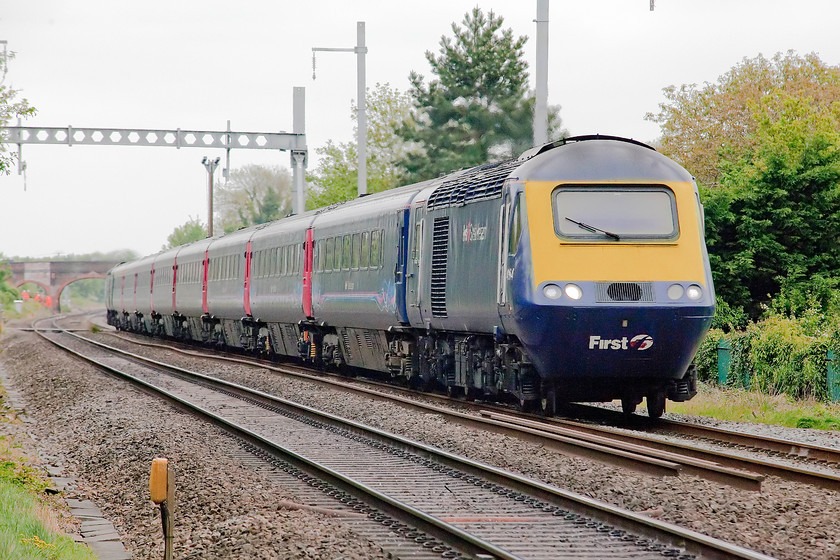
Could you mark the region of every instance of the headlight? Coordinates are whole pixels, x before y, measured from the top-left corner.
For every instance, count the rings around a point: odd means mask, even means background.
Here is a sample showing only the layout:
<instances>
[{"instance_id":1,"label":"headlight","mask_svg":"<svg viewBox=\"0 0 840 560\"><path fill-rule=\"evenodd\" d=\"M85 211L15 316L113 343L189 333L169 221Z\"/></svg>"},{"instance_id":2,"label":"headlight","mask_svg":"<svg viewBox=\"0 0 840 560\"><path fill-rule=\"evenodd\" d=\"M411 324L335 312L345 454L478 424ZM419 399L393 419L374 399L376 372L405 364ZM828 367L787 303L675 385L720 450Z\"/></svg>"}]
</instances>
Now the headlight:
<instances>
[{"instance_id":1,"label":"headlight","mask_svg":"<svg viewBox=\"0 0 840 560\"><path fill-rule=\"evenodd\" d=\"M552 300L559 299L562 295L562 291L560 287L555 284L546 284L542 290L545 297Z\"/></svg>"},{"instance_id":2,"label":"headlight","mask_svg":"<svg viewBox=\"0 0 840 560\"><path fill-rule=\"evenodd\" d=\"M683 297L685 291L682 285L678 284L672 284L667 291L667 295L669 299L673 300L677 300Z\"/></svg>"},{"instance_id":3,"label":"headlight","mask_svg":"<svg viewBox=\"0 0 840 560\"><path fill-rule=\"evenodd\" d=\"M694 301L699 300L703 295L703 290L699 285L693 284L686 289L686 294L689 299Z\"/></svg>"},{"instance_id":4,"label":"headlight","mask_svg":"<svg viewBox=\"0 0 840 560\"><path fill-rule=\"evenodd\" d=\"M570 298L574 300L578 300L582 298L583 293L581 288L575 284L567 284L564 289L565 294Z\"/></svg>"}]
</instances>

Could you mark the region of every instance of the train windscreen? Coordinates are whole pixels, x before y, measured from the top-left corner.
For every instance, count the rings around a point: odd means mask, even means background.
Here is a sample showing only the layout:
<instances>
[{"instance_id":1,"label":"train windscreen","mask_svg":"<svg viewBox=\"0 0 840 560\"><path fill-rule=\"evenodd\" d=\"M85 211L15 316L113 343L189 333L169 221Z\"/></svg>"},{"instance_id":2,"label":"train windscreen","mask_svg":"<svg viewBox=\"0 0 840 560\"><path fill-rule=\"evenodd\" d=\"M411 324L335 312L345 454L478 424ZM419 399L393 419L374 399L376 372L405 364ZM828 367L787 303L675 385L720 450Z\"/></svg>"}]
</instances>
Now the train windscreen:
<instances>
[{"instance_id":1,"label":"train windscreen","mask_svg":"<svg viewBox=\"0 0 840 560\"><path fill-rule=\"evenodd\" d=\"M566 185L556 188L552 195L552 201L555 231L561 239L587 241L621 241L655 239L672 239L678 236L678 226L675 196L669 188L656 186L644 187L626 185L608 186L585 186Z\"/></svg>"}]
</instances>

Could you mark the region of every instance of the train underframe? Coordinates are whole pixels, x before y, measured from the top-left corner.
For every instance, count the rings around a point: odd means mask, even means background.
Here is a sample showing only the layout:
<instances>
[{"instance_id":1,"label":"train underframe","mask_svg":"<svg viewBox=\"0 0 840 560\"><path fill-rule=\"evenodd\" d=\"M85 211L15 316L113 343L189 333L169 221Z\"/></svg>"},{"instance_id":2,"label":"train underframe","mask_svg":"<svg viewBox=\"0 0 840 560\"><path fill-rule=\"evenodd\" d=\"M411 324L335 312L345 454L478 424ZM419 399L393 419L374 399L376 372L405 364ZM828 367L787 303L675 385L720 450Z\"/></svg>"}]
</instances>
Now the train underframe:
<instances>
[{"instance_id":1,"label":"train underframe","mask_svg":"<svg viewBox=\"0 0 840 560\"><path fill-rule=\"evenodd\" d=\"M624 385L617 380L598 379L587 388L588 382L565 383L542 378L515 337L472 333L456 333L430 330L422 331L406 327L392 328L387 331L329 326L322 323L302 322L295 324L269 323L248 316L238 320L222 319L206 314L199 317L189 317L179 314L164 316L153 313L145 320L143 314L109 311L107 321L118 329L188 342L197 342L210 347L235 349L242 352L278 359L292 357L317 367L329 367L348 372L367 370L419 389L443 391L450 395L472 400L511 401L520 409L554 416L560 403L576 401L607 401L620 398L624 412L630 414L646 398L649 416L658 417L664 412L666 399L677 401L690 400L696 393L696 371L691 366L682 378L674 380L640 379Z\"/></svg>"}]
</instances>

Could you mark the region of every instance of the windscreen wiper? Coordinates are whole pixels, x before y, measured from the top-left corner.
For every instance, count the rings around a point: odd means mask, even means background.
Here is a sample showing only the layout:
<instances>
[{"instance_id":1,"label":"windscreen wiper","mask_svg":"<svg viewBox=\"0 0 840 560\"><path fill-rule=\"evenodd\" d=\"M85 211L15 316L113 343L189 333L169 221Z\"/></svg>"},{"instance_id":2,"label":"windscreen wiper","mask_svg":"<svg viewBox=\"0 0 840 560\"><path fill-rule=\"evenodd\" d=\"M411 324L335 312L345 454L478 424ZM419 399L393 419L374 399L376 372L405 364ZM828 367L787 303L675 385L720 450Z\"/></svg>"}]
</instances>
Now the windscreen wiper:
<instances>
[{"instance_id":1,"label":"windscreen wiper","mask_svg":"<svg viewBox=\"0 0 840 560\"><path fill-rule=\"evenodd\" d=\"M581 228L593 232L597 232L602 233L607 236L616 240L620 240L620 235L601 229L579 221L574 220L566 216L565 219L577 225Z\"/></svg>"}]
</instances>

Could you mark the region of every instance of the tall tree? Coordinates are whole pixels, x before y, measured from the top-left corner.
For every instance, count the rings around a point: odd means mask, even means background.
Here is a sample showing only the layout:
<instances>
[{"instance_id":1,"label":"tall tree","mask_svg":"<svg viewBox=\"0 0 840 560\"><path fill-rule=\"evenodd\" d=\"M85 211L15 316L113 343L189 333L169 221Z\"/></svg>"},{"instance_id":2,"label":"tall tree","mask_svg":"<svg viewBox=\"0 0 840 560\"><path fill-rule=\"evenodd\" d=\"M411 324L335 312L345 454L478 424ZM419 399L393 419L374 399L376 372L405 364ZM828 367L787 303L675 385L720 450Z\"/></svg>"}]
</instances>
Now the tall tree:
<instances>
[{"instance_id":1,"label":"tall tree","mask_svg":"<svg viewBox=\"0 0 840 560\"><path fill-rule=\"evenodd\" d=\"M765 96L751 108L755 127L752 141L743 156L722 166L719 188L702 188L702 195L706 209L707 239L715 282L719 294L731 305L743 307L754 317L760 315L762 308L784 285L789 292L800 285L803 292L811 292L813 288L832 284L832 278L840 277L840 162L840 101L815 107L810 94L795 95L781 87Z\"/></svg>"},{"instance_id":2,"label":"tall tree","mask_svg":"<svg viewBox=\"0 0 840 560\"><path fill-rule=\"evenodd\" d=\"M377 83L374 89L366 91L366 114L368 123L367 140L367 190L370 194L405 184L405 177L397 162L406 155L411 146L394 132L409 118L411 100L408 94L386 84ZM325 146L317 148L316 152L320 157L317 167L308 178L312 187L308 195L307 207L313 209L357 197L358 158L356 142L335 143L330 139ZM353 120L357 123L358 107L353 103L351 110Z\"/></svg>"},{"instance_id":3,"label":"tall tree","mask_svg":"<svg viewBox=\"0 0 840 560\"><path fill-rule=\"evenodd\" d=\"M229 180L223 185L217 185L215 195L215 218L220 228L226 232L234 231L240 228L279 219L289 214L292 206L292 179L288 170L277 166L246 165L242 168L232 170Z\"/></svg>"},{"instance_id":4,"label":"tall tree","mask_svg":"<svg viewBox=\"0 0 840 560\"><path fill-rule=\"evenodd\" d=\"M725 162L739 159L757 148L758 109L763 98L774 92L781 91L805 101L816 111L840 100L840 67L825 65L814 52L802 57L789 50L786 54L778 53L770 60L760 55L752 59L744 59L713 83L683 85L679 89L672 85L663 90L666 101L660 104L658 114L649 113L645 118L660 124L662 135L660 143L661 151L675 159L695 175L699 183L713 187L719 184Z\"/></svg>"},{"instance_id":5,"label":"tall tree","mask_svg":"<svg viewBox=\"0 0 840 560\"><path fill-rule=\"evenodd\" d=\"M176 227L173 231L167 238L167 243L162 246L163 250L172 248L206 238L207 231L205 226L197 216L195 217L190 217L188 221L181 225Z\"/></svg>"},{"instance_id":6,"label":"tall tree","mask_svg":"<svg viewBox=\"0 0 840 560\"><path fill-rule=\"evenodd\" d=\"M16 100L19 90L14 90L5 85L5 78L8 67L8 61L15 57L13 52L8 52L5 60L0 56L0 173L9 174L12 166L17 158L16 154L7 152L5 141L5 136L2 132L3 128L7 127L13 118L27 118L35 115L36 109L30 106L25 98Z\"/></svg>"},{"instance_id":7,"label":"tall tree","mask_svg":"<svg viewBox=\"0 0 840 560\"><path fill-rule=\"evenodd\" d=\"M481 9L475 8L465 15L462 26L452 23L453 37L441 36L439 56L427 50L426 57L436 78L425 84L424 77L413 71L410 75L411 95L414 100L412 119L399 132L405 139L419 144L419 148L401 161L411 180L416 181L432 178L450 170L482 164L489 160L512 157L531 146L534 98L529 94L527 64L523 59L524 36L514 37L511 29L502 29L504 19L491 11L486 16ZM550 109L549 137L557 138L560 133L557 107Z\"/></svg>"}]
</instances>

